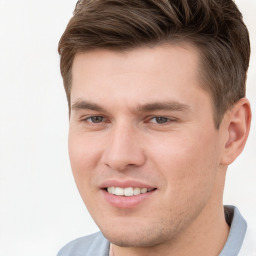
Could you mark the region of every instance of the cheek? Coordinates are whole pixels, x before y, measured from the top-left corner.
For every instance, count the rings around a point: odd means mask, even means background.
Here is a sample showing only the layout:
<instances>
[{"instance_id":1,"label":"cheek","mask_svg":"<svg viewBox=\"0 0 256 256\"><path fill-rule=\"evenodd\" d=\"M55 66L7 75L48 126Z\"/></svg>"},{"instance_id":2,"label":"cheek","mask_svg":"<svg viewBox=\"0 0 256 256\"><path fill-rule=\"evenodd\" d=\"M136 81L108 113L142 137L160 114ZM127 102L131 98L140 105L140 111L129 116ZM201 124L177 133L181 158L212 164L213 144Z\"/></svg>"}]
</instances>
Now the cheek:
<instances>
[{"instance_id":1,"label":"cheek","mask_svg":"<svg viewBox=\"0 0 256 256\"><path fill-rule=\"evenodd\" d=\"M199 191L203 192L210 191L214 184L215 177L218 167L218 151L214 141L214 137L206 134L200 134L200 136L196 134L188 134L184 136L183 134L176 134L175 136L171 136L167 139L157 144L153 142L157 147L150 146L155 149L149 153L151 155L152 163L155 167L154 168L158 169L162 176L166 187L167 194L176 195L184 195L188 196Z\"/></svg>"},{"instance_id":2,"label":"cheek","mask_svg":"<svg viewBox=\"0 0 256 256\"><path fill-rule=\"evenodd\" d=\"M91 181L93 173L97 165L100 156L99 145L92 144L90 138L83 136L82 134L78 134L70 132L69 135L69 142L68 144L70 161L73 174L76 184L81 194L83 192L80 190L86 190L90 188Z\"/></svg>"},{"instance_id":3,"label":"cheek","mask_svg":"<svg viewBox=\"0 0 256 256\"><path fill-rule=\"evenodd\" d=\"M100 204L95 204L96 199L97 201L98 189L95 185L95 176L98 172L99 168L98 167L100 161L101 153L104 144L102 138L97 139L86 136L81 133L76 133L71 130L69 133L69 154L71 166L73 174L79 193L87 208L91 215L95 217L99 214L101 219L103 215L103 212Z\"/></svg>"}]
</instances>

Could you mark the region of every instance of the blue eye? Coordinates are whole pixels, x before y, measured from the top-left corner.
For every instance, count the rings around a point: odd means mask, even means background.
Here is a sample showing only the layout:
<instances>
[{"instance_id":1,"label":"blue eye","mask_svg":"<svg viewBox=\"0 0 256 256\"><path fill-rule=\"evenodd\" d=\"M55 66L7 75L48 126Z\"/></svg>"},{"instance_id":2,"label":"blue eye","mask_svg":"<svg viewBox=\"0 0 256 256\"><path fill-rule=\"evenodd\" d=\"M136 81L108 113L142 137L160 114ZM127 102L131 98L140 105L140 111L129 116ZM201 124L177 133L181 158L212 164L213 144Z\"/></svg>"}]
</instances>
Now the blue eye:
<instances>
[{"instance_id":1,"label":"blue eye","mask_svg":"<svg viewBox=\"0 0 256 256\"><path fill-rule=\"evenodd\" d=\"M104 118L105 117L99 116L92 116L87 118L86 117L86 121L93 123L99 123L103 122Z\"/></svg>"},{"instance_id":2,"label":"blue eye","mask_svg":"<svg viewBox=\"0 0 256 256\"><path fill-rule=\"evenodd\" d=\"M166 123L170 121L170 119L165 117L155 117L151 119L153 123L162 124Z\"/></svg>"}]
</instances>

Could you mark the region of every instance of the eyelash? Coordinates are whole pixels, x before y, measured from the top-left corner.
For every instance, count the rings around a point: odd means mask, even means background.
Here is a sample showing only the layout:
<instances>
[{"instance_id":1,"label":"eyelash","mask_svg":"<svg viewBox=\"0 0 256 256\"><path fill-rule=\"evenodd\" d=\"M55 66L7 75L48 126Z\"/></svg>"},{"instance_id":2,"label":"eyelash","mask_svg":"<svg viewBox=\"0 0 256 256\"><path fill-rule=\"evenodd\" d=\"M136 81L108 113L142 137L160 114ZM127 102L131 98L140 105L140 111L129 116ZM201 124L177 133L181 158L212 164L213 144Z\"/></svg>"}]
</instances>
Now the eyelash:
<instances>
[{"instance_id":1,"label":"eyelash","mask_svg":"<svg viewBox=\"0 0 256 256\"><path fill-rule=\"evenodd\" d=\"M157 117L153 117L148 120L151 120L156 119L154 120L156 121L151 123L158 124L164 124L169 123L176 120L172 119L171 119L167 117L161 116L155 116Z\"/></svg>"},{"instance_id":2,"label":"eyelash","mask_svg":"<svg viewBox=\"0 0 256 256\"><path fill-rule=\"evenodd\" d=\"M161 124L165 125L164 124L177 121L176 119L172 118L170 118L162 116L153 116L155 117L151 117L146 120L148 120L147 122L149 123L158 124L162 125ZM89 123L92 124L97 124L102 123L104 119L106 119L105 117L101 116L90 116L81 120ZM98 121L93 121L93 118L99 118L102 120ZM153 119L155 119L155 122L152 122ZM107 123L107 120L106 121Z\"/></svg>"},{"instance_id":3,"label":"eyelash","mask_svg":"<svg viewBox=\"0 0 256 256\"><path fill-rule=\"evenodd\" d=\"M98 122L97 121L95 122L92 121L93 118L101 118L102 120L105 118L101 116L91 116L89 117L88 117L82 120L85 121L86 121L90 123L100 123L103 121ZM90 121L89 122L90 119L92 120Z\"/></svg>"}]
</instances>

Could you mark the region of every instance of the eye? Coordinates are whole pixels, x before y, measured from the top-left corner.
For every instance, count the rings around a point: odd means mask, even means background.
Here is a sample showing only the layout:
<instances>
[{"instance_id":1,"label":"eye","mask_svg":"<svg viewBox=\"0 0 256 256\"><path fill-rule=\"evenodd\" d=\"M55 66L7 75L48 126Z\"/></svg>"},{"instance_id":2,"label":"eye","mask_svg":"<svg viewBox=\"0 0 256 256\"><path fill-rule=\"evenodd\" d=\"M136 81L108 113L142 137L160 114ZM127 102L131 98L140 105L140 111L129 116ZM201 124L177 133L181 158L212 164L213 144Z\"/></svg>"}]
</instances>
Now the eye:
<instances>
[{"instance_id":1,"label":"eye","mask_svg":"<svg viewBox=\"0 0 256 256\"><path fill-rule=\"evenodd\" d=\"M100 116L93 116L86 118L85 121L92 123L100 123L104 121L104 117Z\"/></svg>"},{"instance_id":2,"label":"eye","mask_svg":"<svg viewBox=\"0 0 256 256\"><path fill-rule=\"evenodd\" d=\"M170 118L164 117L154 117L149 120L153 123L160 124L162 124L172 121Z\"/></svg>"}]
</instances>

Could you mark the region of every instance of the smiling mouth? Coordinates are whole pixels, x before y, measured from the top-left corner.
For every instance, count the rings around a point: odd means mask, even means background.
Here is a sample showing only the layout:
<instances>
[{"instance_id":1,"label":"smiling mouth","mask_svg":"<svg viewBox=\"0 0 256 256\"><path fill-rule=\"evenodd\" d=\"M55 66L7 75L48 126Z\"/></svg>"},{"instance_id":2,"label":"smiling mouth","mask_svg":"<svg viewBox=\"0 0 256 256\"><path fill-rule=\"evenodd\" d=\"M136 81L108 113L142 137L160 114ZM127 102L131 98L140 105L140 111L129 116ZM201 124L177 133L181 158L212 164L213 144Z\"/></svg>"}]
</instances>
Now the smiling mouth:
<instances>
[{"instance_id":1,"label":"smiling mouth","mask_svg":"<svg viewBox=\"0 0 256 256\"><path fill-rule=\"evenodd\" d=\"M108 187L104 189L110 194L117 195L115 196L120 196L129 197L138 195L147 193L157 189L155 188L138 188L128 187L124 188L118 187Z\"/></svg>"}]
</instances>

